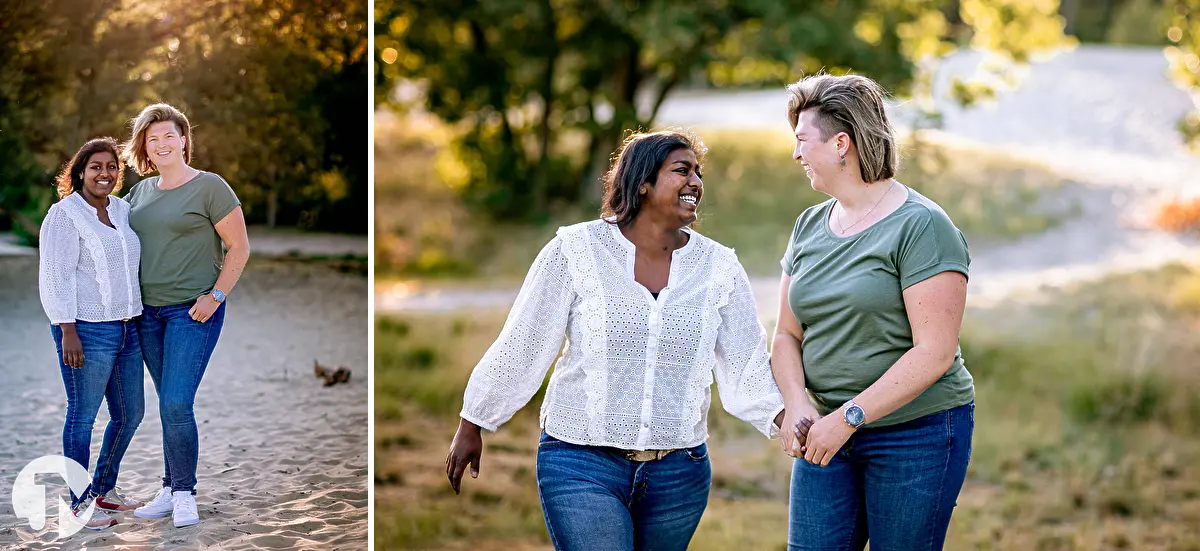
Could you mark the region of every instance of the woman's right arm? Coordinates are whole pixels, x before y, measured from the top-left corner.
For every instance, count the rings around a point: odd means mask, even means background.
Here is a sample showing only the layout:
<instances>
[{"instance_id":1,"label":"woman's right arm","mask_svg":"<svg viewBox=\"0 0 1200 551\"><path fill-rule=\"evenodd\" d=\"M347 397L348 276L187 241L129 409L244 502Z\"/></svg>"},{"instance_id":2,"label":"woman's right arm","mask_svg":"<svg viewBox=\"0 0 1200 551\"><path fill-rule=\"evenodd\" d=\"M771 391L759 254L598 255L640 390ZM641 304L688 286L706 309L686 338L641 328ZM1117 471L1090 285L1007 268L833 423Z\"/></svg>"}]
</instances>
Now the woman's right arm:
<instances>
[{"instance_id":1,"label":"woman's right arm","mask_svg":"<svg viewBox=\"0 0 1200 551\"><path fill-rule=\"evenodd\" d=\"M572 277L562 250L562 238L556 237L539 254L527 276L499 336L473 370L466 388L459 427L453 440L446 464L447 476L457 494L466 465L471 465L472 477L477 477L482 449L481 429L494 431L529 401L538 390L550 366L561 350L574 293L571 286Z\"/></svg>"},{"instance_id":2,"label":"woman's right arm","mask_svg":"<svg viewBox=\"0 0 1200 551\"><path fill-rule=\"evenodd\" d=\"M771 370L785 402L785 417L781 432L782 443L784 452L793 455L798 452L803 443L796 444L794 440L795 425L807 417L813 423L820 417L808 398L805 388L805 380L801 349L803 331L792 310L788 298L790 277L786 272L781 276L780 289L780 298L776 329L771 352Z\"/></svg>"},{"instance_id":3,"label":"woman's right arm","mask_svg":"<svg viewBox=\"0 0 1200 551\"><path fill-rule=\"evenodd\" d=\"M63 353L62 362L74 368L82 367L84 359L81 343L75 330L75 323L77 315L76 274L80 256L79 237L71 221L59 209L52 209L43 221L39 233L39 294L44 309L52 324L58 324L63 333L62 345Z\"/></svg>"}]
</instances>

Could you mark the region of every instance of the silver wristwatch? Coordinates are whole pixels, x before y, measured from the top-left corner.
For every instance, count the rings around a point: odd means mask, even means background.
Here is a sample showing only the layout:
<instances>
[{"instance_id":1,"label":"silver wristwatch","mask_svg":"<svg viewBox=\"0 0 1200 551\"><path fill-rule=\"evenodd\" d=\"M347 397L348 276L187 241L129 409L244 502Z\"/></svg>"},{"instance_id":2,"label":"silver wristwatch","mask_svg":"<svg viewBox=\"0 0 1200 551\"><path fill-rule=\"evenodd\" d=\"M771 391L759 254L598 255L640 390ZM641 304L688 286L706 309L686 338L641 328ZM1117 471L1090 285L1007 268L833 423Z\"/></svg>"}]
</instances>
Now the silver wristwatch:
<instances>
[{"instance_id":1,"label":"silver wristwatch","mask_svg":"<svg viewBox=\"0 0 1200 551\"><path fill-rule=\"evenodd\" d=\"M865 422L865 412L862 407L857 404L852 400L849 400L843 404L843 417L846 423L856 429L862 426Z\"/></svg>"}]
</instances>

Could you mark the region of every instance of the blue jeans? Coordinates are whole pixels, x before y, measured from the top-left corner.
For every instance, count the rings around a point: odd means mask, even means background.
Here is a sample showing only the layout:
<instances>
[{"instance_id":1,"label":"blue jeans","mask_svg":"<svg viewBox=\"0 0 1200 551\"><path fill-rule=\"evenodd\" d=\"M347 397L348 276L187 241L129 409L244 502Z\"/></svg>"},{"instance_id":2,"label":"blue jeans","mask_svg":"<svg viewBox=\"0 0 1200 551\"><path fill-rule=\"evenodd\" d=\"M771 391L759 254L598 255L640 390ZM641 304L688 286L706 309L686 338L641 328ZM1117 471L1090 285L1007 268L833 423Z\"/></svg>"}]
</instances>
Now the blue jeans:
<instances>
[{"instance_id":1,"label":"blue jeans","mask_svg":"<svg viewBox=\"0 0 1200 551\"><path fill-rule=\"evenodd\" d=\"M219 336L223 324L225 304L220 305L205 324L192 320L188 313L194 303L158 307L145 305L138 324L146 365L157 392L163 436L164 469L163 486L176 491L195 492L199 448L197 427L193 409L196 393Z\"/></svg>"},{"instance_id":2,"label":"blue jeans","mask_svg":"<svg viewBox=\"0 0 1200 551\"><path fill-rule=\"evenodd\" d=\"M970 456L974 419L974 402L896 425L876 428L864 427L855 433L824 468L796 458L793 465L789 518L788 550L861 551L869 538L871 551L918 551L942 549L952 512L964 481Z\"/></svg>"},{"instance_id":3,"label":"blue jeans","mask_svg":"<svg viewBox=\"0 0 1200 551\"><path fill-rule=\"evenodd\" d=\"M82 368L72 368L62 362L62 329L56 325L51 325L51 333L56 345L60 370L67 396L67 409L63 432L63 448L65 456L88 468L93 428L102 399L107 401L110 419L106 428L92 481L82 496L72 495L73 505L88 495L103 495L116 485L121 461L144 414L143 357L134 321L83 322L76 321L75 328L81 342L85 359Z\"/></svg>"},{"instance_id":4,"label":"blue jeans","mask_svg":"<svg viewBox=\"0 0 1200 551\"><path fill-rule=\"evenodd\" d=\"M618 449L569 444L543 433L539 442L536 471L541 504L551 541L557 551L670 551L686 549L705 509L711 484L711 469L705 444L672 453L659 460L646 462L632 462Z\"/></svg>"}]
</instances>

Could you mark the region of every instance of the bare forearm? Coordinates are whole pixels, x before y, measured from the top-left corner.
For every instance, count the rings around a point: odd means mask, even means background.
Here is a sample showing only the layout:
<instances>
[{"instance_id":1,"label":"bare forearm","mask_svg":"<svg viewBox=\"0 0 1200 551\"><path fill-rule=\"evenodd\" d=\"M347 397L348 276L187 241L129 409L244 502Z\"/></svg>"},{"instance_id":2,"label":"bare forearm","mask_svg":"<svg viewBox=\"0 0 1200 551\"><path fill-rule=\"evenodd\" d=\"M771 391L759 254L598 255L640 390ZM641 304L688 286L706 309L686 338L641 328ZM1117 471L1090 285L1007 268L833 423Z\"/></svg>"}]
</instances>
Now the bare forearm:
<instances>
[{"instance_id":1,"label":"bare forearm","mask_svg":"<svg viewBox=\"0 0 1200 551\"><path fill-rule=\"evenodd\" d=\"M888 415L912 401L946 373L954 359L954 354L916 346L907 352L874 383L853 400L866 411L866 423L872 422Z\"/></svg>"},{"instance_id":2,"label":"bare forearm","mask_svg":"<svg viewBox=\"0 0 1200 551\"><path fill-rule=\"evenodd\" d=\"M219 289L225 293L230 294L240 278L248 261L249 255L249 250L248 246L229 248L226 254L223 267L215 284L215 288Z\"/></svg>"},{"instance_id":3,"label":"bare forearm","mask_svg":"<svg viewBox=\"0 0 1200 551\"><path fill-rule=\"evenodd\" d=\"M786 404L807 403L807 396L805 390L805 378L799 341L792 335L784 333L777 333L773 340L771 355L771 367L773 375Z\"/></svg>"}]
</instances>

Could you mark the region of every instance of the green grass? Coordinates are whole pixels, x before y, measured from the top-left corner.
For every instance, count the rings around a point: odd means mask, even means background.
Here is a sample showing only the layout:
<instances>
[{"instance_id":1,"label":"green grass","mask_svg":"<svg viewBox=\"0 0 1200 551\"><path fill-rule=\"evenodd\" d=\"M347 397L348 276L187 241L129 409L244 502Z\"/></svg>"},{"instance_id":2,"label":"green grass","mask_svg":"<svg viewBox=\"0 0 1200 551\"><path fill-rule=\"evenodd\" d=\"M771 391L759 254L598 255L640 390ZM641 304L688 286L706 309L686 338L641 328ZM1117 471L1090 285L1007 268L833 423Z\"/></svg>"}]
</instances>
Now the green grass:
<instances>
[{"instance_id":1,"label":"green grass","mask_svg":"<svg viewBox=\"0 0 1200 551\"><path fill-rule=\"evenodd\" d=\"M1051 293L1035 300L968 312L961 344L977 389L976 429L971 467L951 525L946 549L1036 550L1079 549L1200 550L1200 340L1200 270L1176 266L1115 278ZM383 317L376 322L376 540L380 549L550 549L539 509L534 473L539 395L496 434L486 436L481 478L464 480L462 496L454 495L444 477L444 460L469 372L501 329L504 311L482 311L469 314ZM721 410L715 395L710 417L714 491L691 549L784 549L790 462L776 446Z\"/></svg>"},{"instance_id":2,"label":"green grass","mask_svg":"<svg viewBox=\"0 0 1200 551\"><path fill-rule=\"evenodd\" d=\"M557 226L595 218L599 214L576 206L559 206L544 226L486 222L466 209L444 182L455 163L449 151L449 130L433 121L421 121L379 126L376 152L376 266L382 275L410 278L484 277L518 281ZM771 275L778 272L778 262L797 216L806 208L828 198L812 189L801 168L791 158L793 143L787 133L697 130L710 149L705 166L705 194L697 230L737 250L743 264L751 275ZM998 154L952 146L908 142L898 180L925 194L944 208L973 245L1042 231L1077 213L1075 206L1054 199L1066 182L1041 167Z\"/></svg>"}]
</instances>

